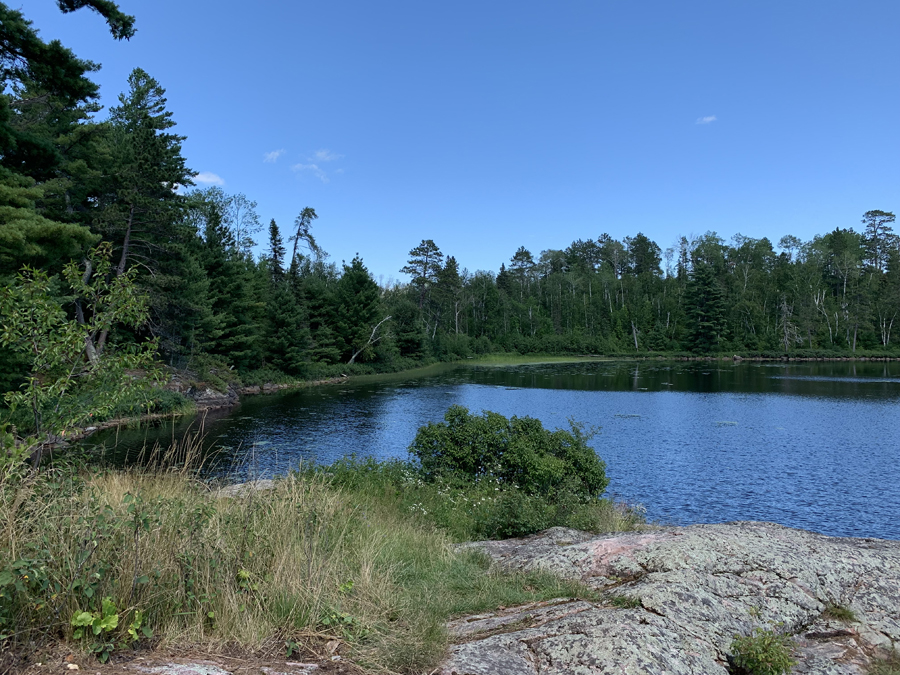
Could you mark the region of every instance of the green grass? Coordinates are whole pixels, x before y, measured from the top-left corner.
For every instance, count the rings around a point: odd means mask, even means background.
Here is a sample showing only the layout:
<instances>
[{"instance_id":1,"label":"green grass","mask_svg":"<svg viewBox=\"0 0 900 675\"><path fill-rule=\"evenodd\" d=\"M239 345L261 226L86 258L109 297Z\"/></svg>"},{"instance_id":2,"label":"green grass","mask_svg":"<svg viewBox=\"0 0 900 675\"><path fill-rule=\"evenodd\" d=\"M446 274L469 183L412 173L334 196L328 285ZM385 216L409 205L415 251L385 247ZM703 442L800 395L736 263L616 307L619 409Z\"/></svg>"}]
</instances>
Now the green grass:
<instances>
[{"instance_id":1,"label":"green grass","mask_svg":"<svg viewBox=\"0 0 900 675\"><path fill-rule=\"evenodd\" d=\"M515 353L494 353L465 360L465 364L497 366L561 363L567 363L617 360L613 357L589 356L563 355L523 355Z\"/></svg>"},{"instance_id":2,"label":"green grass","mask_svg":"<svg viewBox=\"0 0 900 675\"><path fill-rule=\"evenodd\" d=\"M414 494L424 509L435 508L447 495L393 491L386 479L373 486L338 481L324 472L298 473L278 481L273 491L236 498L221 497L186 471L114 471L80 475L70 470L49 470L37 475L11 474L0 482L0 649L26 650L62 639L74 648L99 654L144 646L234 648L285 654L286 648L302 651L334 638L342 642L341 654L371 670L415 673L435 666L449 642L444 626L451 617L555 597L597 598L588 588L541 573L507 574L491 569L482 555L454 551L453 542L463 530L443 531L434 519L409 504ZM72 619L103 627L95 638L90 629L79 639Z\"/></svg>"},{"instance_id":3,"label":"green grass","mask_svg":"<svg viewBox=\"0 0 900 675\"><path fill-rule=\"evenodd\" d=\"M413 465L402 461L384 462L349 458L325 467L309 467L304 470L305 475L323 474L335 486L370 504L377 504L381 509L401 512L415 518L425 526L436 528L458 542L528 535L554 526L563 526L598 533L633 531L643 528L646 524L642 508L605 499L552 501L543 496L527 494L489 479L467 482L451 480L424 482Z\"/></svg>"},{"instance_id":4,"label":"green grass","mask_svg":"<svg viewBox=\"0 0 900 675\"><path fill-rule=\"evenodd\" d=\"M822 614L823 618L836 620L848 623L853 623L858 621L858 620L854 612L849 608L842 605L832 604L828 604Z\"/></svg>"},{"instance_id":5,"label":"green grass","mask_svg":"<svg viewBox=\"0 0 900 675\"><path fill-rule=\"evenodd\" d=\"M625 595L612 595L603 597L604 602L614 607L625 609L633 609L642 607L641 599L637 597Z\"/></svg>"},{"instance_id":6,"label":"green grass","mask_svg":"<svg viewBox=\"0 0 900 675\"><path fill-rule=\"evenodd\" d=\"M890 654L882 658L874 660L868 671L869 675L900 675L900 656L895 652L891 652Z\"/></svg>"}]
</instances>

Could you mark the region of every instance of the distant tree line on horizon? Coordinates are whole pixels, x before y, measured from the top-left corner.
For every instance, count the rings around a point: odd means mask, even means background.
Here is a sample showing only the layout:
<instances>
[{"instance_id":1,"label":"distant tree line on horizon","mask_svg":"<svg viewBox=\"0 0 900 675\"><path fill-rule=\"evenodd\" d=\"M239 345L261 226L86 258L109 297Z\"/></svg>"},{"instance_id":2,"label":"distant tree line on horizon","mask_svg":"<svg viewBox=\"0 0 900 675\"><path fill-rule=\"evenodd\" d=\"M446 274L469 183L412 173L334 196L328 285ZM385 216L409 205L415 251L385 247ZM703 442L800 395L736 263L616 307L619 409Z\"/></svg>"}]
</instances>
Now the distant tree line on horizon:
<instances>
[{"instance_id":1,"label":"distant tree line on horizon","mask_svg":"<svg viewBox=\"0 0 900 675\"><path fill-rule=\"evenodd\" d=\"M530 251L520 246L498 272L467 271L428 238L408 252L407 282L380 288L359 256L337 266L318 245L313 234L317 212L305 207L288 229L270 221L266 232L254 200L216 188L191 190L195 173L188 168L163 87L146 72L136 68L107 119L98 121L97 87L86 75L95 68L56 42L43 43L21 13L0 3L0 66L4 87L0 100L0 290L11 287L25 266L52 275L56 300L79 322L88 303L62 281L61 271L69 260L87 261L88 251L103 241L112 249L110 276L132 275L139 290L149 298L150 322L136 330L109 327L89 349L115 350L157 339L160 360L176 368L249 372L268 368L292 377L311 377L336 364L363 364L378 369L493 352L639 354L651 352L857 352L861 350L899 351L892 331L900 308L900 239L893 231L894 213L874 210L864 213L860 230L839 228L805 242L788 235L777 243L735 235L729 243L712 232L665 250L639 232L618 242L607 234L574 242L564 250ZM28 374L28 359L6 348L0 350L0 383L6 390ZM114 13L107 17L113 37L128 37L129 17ZM256 238L267 234L264 254L255 257Z\"/></svg>"}]
</instances>

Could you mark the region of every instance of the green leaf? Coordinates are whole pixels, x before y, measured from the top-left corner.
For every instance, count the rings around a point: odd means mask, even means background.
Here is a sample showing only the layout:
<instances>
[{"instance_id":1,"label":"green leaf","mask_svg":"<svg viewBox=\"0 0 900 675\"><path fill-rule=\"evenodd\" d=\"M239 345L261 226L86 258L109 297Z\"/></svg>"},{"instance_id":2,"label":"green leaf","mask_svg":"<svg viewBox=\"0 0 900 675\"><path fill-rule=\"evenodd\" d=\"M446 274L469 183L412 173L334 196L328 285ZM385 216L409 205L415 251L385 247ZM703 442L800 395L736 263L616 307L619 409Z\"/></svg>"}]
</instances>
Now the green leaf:
<instances>
[{"instance_id":1,"label":"green leaf","mask_svg":"<svg viewBox=\"0 0 900 675\"><path fill-rule=\"evenodd\" d=\"M85 611L75 615L70 623L74 626L88 626L92 625L94 617L90 612Z\"/></svg>"},{"instance_id":2,"label":"green leaf","mask_svg":"<svg viewBox=\"0 0 900 675\"><path fill-rule=\"evenodd\" d=\"M99 623L99 627L103 630L109 631L117 627L119 618L118 614L106 615Z\"/></svg>"},{"instance_id":3,"label":"green leaf","mask_svg":"<svg viewBox=\"0 0 900 675\"><path fill-rule=\"evenodd\" d=\"M103 598L102 603L102 614L105 620L106 616L114 615L118 615L114 604L112 601L111 597L108 596Z\"/></svg>"},{"instance_id":4,"label":"green leaf","mask_svg":"<svg viewBox=\"0 0 900 675\"><path fill-rule=\"evenodd\" d=\"M144 575L139 577L136 581L137 584L145 584L150 582L148 575Z\"/></svg>"}]
</instances>

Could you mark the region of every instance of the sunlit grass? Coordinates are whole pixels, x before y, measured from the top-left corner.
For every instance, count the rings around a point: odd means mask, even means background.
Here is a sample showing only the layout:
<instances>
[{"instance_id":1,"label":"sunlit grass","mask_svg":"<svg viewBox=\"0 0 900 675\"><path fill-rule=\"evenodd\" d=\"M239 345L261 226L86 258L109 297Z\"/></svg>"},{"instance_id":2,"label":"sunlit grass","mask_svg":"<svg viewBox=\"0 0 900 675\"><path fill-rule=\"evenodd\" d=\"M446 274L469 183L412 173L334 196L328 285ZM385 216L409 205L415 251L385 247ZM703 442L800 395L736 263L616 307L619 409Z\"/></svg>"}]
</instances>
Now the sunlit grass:
<instances>
[{"instance_id":1,"label":"sunlit grass","mask_svg":"<svg viewBox=\"0 0 900 675\"><path fill-rule=\"evenodd\" d=\"M78 613L99 611L101 598L109 597L119 616L118 626L100 636L117 644L128 640L127 629L141 612L153 638L140 635L135 646L200 647L214 651L235 646L272 653L319 648L329 639L338 639L343 655L372 669L411 672L435 666L449 642L443 625L453 616L556 597L593 597L592 592L577 583L562 581L545 574L505 574L492 570L479 554L455 551L453 537L416 510L375 490L336 487L327 475L311 473L280 478L270 492L228 498L194 478L190 472L129 470L79 476L55 471L0 484L0 591L0 634L6 647L21 648L50 640L73 640L72 618ZM95 638L77 640L75 648L94 649Z\"/></svg>"}]
</instances>

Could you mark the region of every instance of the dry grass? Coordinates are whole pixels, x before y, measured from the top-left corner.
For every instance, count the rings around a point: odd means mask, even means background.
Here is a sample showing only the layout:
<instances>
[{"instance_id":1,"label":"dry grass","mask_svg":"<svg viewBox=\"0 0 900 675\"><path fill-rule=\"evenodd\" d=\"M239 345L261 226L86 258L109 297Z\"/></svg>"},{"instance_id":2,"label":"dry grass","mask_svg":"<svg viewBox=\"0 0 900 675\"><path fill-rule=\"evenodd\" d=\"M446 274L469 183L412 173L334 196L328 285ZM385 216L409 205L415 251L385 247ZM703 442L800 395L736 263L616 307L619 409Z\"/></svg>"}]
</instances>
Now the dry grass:
<instances>
[{"instance_id":1,"label":"dry grass","mask_svg":"<svg viewBox=\"0 0 900 675\"><path fill-rule=\"evenodd\" d=\"M184 471L131 471L79 476L58 471L0 484L0 584L0 645L19 649L50 640L73 640L72 618L81 612L100 612L103 598L110 598L118 618L118 626L78 640L80 648L101 653L143 644L167 648L200 645L213 651L236 645L249 650L314 649L326 639L339 639L352 658L373 670L412 672L435 664L448 643L443 624L452 616L553 597L592 595L585 588L544 575L497 575L475 554L454 554L449 538L408 510L358 492L335 488L323 474L293 475L277 481L272 491L226 499ZM149 639L137 627L135 641L127 633L138 617L154 632Z\"/></svg>"}]
</instances>

